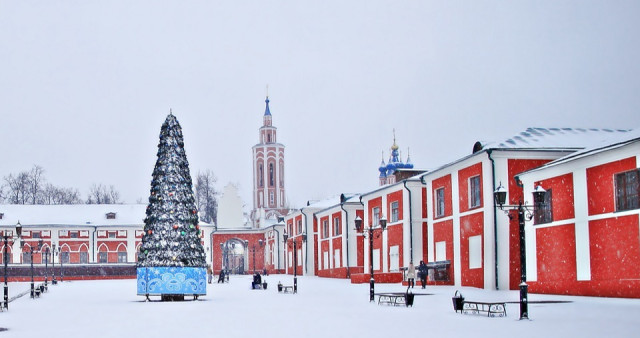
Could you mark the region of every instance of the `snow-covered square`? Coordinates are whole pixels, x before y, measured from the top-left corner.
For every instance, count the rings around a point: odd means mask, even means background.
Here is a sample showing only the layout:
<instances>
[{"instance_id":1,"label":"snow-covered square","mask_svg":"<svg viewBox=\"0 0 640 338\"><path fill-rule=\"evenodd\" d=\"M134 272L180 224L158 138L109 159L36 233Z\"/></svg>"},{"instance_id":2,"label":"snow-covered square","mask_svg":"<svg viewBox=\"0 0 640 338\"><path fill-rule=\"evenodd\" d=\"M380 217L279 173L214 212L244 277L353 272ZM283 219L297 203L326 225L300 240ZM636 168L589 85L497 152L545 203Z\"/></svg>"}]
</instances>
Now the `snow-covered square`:
<instances>
[{"instance_id":1,"label":"snow-covered square","mask_svg":"<svg viewBox=\"0 0 640 338\"><path fill-rule=\"evenodd\" d=\"M72 281L52 286L39 298L32 300L27 295L10 303L9 311L0 313L0 327L9 329L1 333L3 337L198 337L488 337L637 337L640 302L634 299L601 298L530 294L530 320L519 320L519 304L507 303L507 316L491 318L484 315L454 313L451 299L456 290L460 290L467 300L518 302L518 291L491 291L472 288L457 288L450 286L428 286L424 290L417 287L411 290L416 294L427 293L431 295L417 296L413 307L379 305L369 301L368 284L352 284L345 280L304 276L298 278L298 294L277 293L277 285L280 280L285 286L293 283L291 276L271 275L265 277L269 287L265 290L250 290L251 276L232 275L229 284L207 284L207 294L196 301L171 302L147 301L136 295L135 280ZM406 289L399 284L376 284L376 292L400 292ZM12 296L28 289L29 283L10 283ZM539 301L565 301L565 303L535 303Z\"/></svg>"}]
</instances>

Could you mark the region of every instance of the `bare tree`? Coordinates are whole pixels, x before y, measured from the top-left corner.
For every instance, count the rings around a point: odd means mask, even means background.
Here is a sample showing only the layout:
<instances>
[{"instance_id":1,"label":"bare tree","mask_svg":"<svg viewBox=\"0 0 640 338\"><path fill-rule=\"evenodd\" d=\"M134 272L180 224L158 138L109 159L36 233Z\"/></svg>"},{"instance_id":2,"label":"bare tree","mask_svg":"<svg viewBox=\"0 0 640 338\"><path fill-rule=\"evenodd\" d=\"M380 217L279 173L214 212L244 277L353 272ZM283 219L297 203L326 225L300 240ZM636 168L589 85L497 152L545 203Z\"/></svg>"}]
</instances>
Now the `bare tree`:
<instances>
[{"instance_id":1,"label":"bare tree","mask_svg":"<svg viewBox=\"0 0 640 338\"><path fill-rule=\"evenodd\" d=\"M17 174L18 175L14 176L10 174L4 177L7 194L7 198L9 199L9 203L14 204L26 204L28 200L30 182L29 173L25 171Z\"/></svg>"},{"instance_id":2,"label":"bare tree","mask_svg":"<svg viewBox=\"0 0 640 338\"><path fill-rule=\"evenodd\" d=\"M116 204L121 203L120 199L120 195L113 185L107 187L101 184L97 185L93 184L89 192L86 204Z\"/></svg>"},{"instance_id":3,"label":"bare tree","mask_svg":"<svg viewBox=\"0 0 640 338\"><path fill-rule=\"evenodd\" d=\"M54 204L58 205L63 204L78 204L82 202L79 193L77 189L69 188L62 188L56 187L48 183L44 188L42 192L42 204Z\"/></svg>"},{"instance_id":4,"label":"bare tree","mask_svg":"<svg viewBox=\"0 0 640 338\"><path fill-rule=\"evenodd\" d=\"M217 179L211 170L207 170L204 172L198 172L195 186L196 194L196 202L201 215L201 219L205 222L210 223L217 223L217 214L218 204L217 197L218 193L214 186L217 181Z\"/></svg>"},{"instance_id":5,"label":"bare tree","mask_svg":"<svg viewBox=\"0 0 640 338\"><path fill-rule=\"evenodd\" d=\"M45 183L44 170L40 165L34 165L29 174L29 180L27 190L28 192L29 204L44 204L38 200L42 198L43 186Z\"/></svg>"}]
</instances>

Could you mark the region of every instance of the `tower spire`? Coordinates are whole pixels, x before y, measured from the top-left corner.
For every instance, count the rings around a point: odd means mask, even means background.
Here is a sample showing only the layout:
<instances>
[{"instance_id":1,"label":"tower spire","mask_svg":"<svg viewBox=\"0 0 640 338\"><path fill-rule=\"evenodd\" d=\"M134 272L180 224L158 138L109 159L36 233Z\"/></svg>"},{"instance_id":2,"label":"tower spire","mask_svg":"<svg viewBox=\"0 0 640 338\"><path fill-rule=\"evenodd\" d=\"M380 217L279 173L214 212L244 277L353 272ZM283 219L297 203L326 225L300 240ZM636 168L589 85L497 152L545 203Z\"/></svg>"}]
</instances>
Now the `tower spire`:
<instances>
[{"instance_id":1,"label":"tower spire","mask_svg":"<svg viewBox=\"0 0 640 338\"><path fill-rule=\"evenodd\" d=\"M271 116L269 105L270 100L269 99L268 94L267 92L266 101L265 99L266 106L264 115L267 116Z\"/></svg>"}]
</instances>

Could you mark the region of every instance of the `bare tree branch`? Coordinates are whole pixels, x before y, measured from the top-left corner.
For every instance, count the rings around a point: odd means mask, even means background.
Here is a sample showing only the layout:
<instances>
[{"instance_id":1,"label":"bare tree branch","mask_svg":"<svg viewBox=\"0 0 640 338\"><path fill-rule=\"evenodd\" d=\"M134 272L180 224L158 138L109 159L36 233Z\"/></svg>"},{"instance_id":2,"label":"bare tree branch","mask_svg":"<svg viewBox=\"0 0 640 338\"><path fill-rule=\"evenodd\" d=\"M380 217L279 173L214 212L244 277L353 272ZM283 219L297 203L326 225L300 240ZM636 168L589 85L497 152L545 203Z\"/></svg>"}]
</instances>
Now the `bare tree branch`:
<instances>
[{"instance_id":1,"label":"bare tree branch","mask_svg":"<svg viewBox=\"0 0 640 338\"><path fill-rule=\"evenodd\" d=\"M195 186L196 194L196 202L201 215L201 219L205 222L210 223L217 223L217 212L218 204L217 197L218 193L215 188L216 178L212 171L207 170L204 172L198 172Z\"/></svg>"}]
</instances>

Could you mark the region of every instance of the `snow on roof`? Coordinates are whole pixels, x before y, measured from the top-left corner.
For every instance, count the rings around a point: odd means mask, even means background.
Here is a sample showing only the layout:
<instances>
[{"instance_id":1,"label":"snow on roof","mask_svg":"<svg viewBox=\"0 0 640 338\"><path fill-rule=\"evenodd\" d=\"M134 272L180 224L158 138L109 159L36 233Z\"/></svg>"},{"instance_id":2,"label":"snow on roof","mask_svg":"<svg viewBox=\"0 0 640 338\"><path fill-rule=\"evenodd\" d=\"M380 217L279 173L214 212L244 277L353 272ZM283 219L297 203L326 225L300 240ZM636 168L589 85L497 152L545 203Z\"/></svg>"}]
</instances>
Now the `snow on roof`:
<instances>
[{"instance_id":1,"label":"snow on roof","mask_svg":"<svg viewBox=\"0 0 640 338\"><path fill-rule=\"evenodd\" d=\"M571 128L547 128L531 127L516 135L501 142L490 142L481 145L483 149L493 148L520 149L532 148L547 149L549 148L556 149L562 148L567 149L581 149L604 144L613 137L617 137L630 132L630 129L625 129Z\"/></svg>"},{"instance_id":2,"label":"snow on roof","mask_svg":"<svg viewBox=\"0 0 640 338\"><path fill-rule=\"evenodd\" d=\"M308 205L304 208L313 208L323 210L340 204L341 200L341 195L335 195L325 199L316 201L309 201ZM344 193L346 201L352 200L355 197L360 196L357 194Z\"/></svg>"},{"instance_id":3,"label":"snow on roof","mask_svg":"<svg viewBox=\"0 0 640 338\"><path fill-rule=\"evenodd\" d=\"M15 226L19 220L22 225L98 225L102 226L143 225L146 214L146 204L79 204L75 205L0 205L0 214L2 214L0 221L0 226ZM114 219L107 218L107 213L114 213Z\"/></svg>"},{"instance_id":4,"label":"snow on roof","mask_svg":"<svg viewBox=\"0 0 640 338\"><path fill-rule=\"evenodd\" d=\"M595 142L593 145L565 156L557 159L542 166L528 171L527 172L535 171L579 159L584 157L593 155L640 141L640 128L636 128L622 134L611 135L611 137L600 142Z\"/></svg>"}]
</instances>

